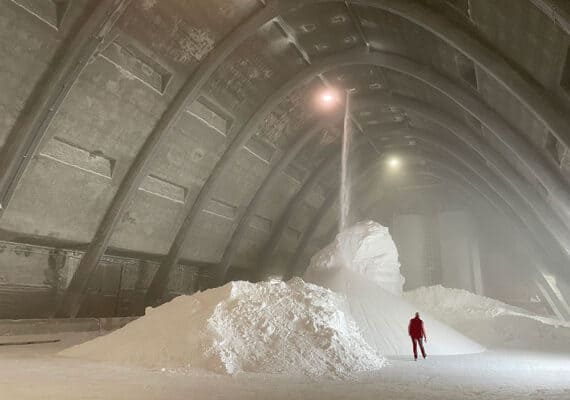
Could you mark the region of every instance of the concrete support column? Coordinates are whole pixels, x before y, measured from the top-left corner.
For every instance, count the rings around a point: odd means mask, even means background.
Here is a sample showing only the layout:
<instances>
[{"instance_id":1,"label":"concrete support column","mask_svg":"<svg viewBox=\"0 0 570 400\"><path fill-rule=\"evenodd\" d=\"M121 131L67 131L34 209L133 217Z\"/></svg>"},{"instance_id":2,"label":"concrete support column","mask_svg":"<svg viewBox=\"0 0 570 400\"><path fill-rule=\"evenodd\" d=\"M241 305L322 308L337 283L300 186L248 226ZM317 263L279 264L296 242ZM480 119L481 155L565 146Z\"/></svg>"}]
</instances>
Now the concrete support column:
<instances>
[{"instance_id":1,"label":"concrete support column","mask_svg":"<svg viewBox=\"0 0 570 400\"><path fill-rule=\"evenodd\" d=\"M443 286L458 288L477 292L477 288L482 289L481 270L480 266L478 245L473 243L471 229L471 219L467 213L463 211L446 211L439 214L441 256L442 272L442 282Z\"/></svg>"},{"instance_id":2,"label":"concrete support column","mask_svg":"<svg viewBox=\"0 0 570 400\"><path fill-rule=\"evenodd\" d=\"M427 256L428 250L426 218L422 215L418 214L397 214L393 216L392 229L392 235L397 247L401 266L400 272L405 278L404 290L411 290L423 286L429 286L430 282L429 269Z\"/></svg>"},{"instance_id":3,"label":"concrete support column","mask_svg":"<svg viewBox=\"0 0 570 400\"><path fill-rule=\"evenodd\" d=\"M470 245L470 262L472 271L473 279L473 288L475 293L479 295L484 295L484 290L483 277L481 265L479 244L478 233L474 228L474 224L471 224L471 235L469 243Z\"/></svg>"},{"instance_id":4,"label":"concrete support column","mask_svg":"<svg viewBox=\"0 0 570 400\"><path fill-rule=\"evenodd\" d=\"M433 285L440 284L442 280L441 255L441 252L439 240L439 227L437 215L435 212L426 217L426 221L427 225L426 230L426 241L428 272L428 284Z\"/></svg>"}]
</instances>

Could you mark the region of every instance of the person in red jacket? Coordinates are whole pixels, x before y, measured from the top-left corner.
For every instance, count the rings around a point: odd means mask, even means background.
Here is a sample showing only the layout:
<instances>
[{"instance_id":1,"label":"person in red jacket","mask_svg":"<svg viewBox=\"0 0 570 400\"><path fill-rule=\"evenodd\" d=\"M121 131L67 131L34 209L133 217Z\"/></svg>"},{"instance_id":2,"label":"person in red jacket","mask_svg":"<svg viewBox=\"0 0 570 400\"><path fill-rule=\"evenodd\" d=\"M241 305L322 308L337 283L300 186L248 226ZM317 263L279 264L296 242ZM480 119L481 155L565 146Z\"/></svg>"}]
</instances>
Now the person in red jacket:
<instances>
[{"instance_id":1,"label":"person in red jacket","mask_svg":"<svg viewBox=\"0 0 570 400\"><path fill-rule=\"evenodd\" d=\"M419 313L416 312L415 316L412 320L411 318L408 329L409 336L411 337L413 345L413 351L415 360L417 360L418 355L417 354L417 345L419 344L422 354L423 358L426 359L426 354L423 345L422 339L427 340L423 324L423 322L420 318Z\"/></svg>"}]
</instances>

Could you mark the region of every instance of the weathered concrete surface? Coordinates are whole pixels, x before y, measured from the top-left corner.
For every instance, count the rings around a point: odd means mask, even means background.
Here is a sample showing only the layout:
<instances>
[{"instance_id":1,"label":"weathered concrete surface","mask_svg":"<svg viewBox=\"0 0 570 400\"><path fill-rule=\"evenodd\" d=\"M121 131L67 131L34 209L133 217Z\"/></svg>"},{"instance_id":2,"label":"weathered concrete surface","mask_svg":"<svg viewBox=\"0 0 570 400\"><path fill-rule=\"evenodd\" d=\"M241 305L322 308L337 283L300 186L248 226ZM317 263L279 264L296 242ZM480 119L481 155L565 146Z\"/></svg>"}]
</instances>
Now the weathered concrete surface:
<instances>
[{"instance_id":1,"label":"weathered concrete surface","mask_svg":"<svg viewBox=\"0 0 570 400\"><path fill-rule=\"evenodd\" d=\"M52 266L62 264L66 281L93 235L139 150L178 90L220 41L262 5L257 1L195 0L164 0L156 2L134 2L109 36L109 43L86 67L62 105L48 131L48 139L33 158L0 222L0 230L10 233L10 243L0 255L0 295L14 312L21 298L33 297L40 313L49 313L65 285L55 279ZM200 98L181 116L153 160L148 174L120 219L111 239L110 248L130 257L102 259L85 313L140 313L140 300L157 266L170 247L183 218L183 206L192 203L233 137L276 88L306 66L303 53L312 61L368 42L373 48L406 56L435 70L472 91L521 132L536 150L536 158L549 164L570 183L570 152L521 102L480 67L439 38L407 20L384 11L353 4L354 17L342 2L310 5L282 17L287 33L272 22L263 26L232 53L202 88ZM272 166L271 162L318 111L312 97L323 87L319 79L289 95L254 131L253 136L216 185L212 201L201 210L182 247L182 265L170 278L170 294L190 292L205 275L203 263L218 263L226 248L238 210L245 208ZM520 1L516 10L503 2L454 2L429 2L429 6L454 22L458 29L472 30L494 46L508 62L546 90L548 98L565 110L570 110L570 89L561 82L569 67L566 57L570 36L530 1ZM76 1L59 19L53 1L40 3L6 0L0 5L0 151L51 61L63 49L73 27L94 6L94 0ZM360 66L328 71L323 78L333 86L368 94L379 89L392 90L426 102L464 120L509 162L534 191L545 189L473 118L443 96L404 75L381 68ZM241 241L232 267L242 267L236 277L257 264L261 249L283 211L337 137L331 134L299 156L260 205ZM322 181L294 214L270 264L276 275L286 268L304 230L339 180L331 176ZM404 121L418 128L439 129L421 117L390 106L353 116L366 133L385 121ZM314 251L335 222L336 214L331 212L308 251ZM399 206L393 199L376 208L376 216L382 220ZM444 209L456 209L457 202L441 203L425 191L416 195ZM35 239L50 244L25 250ZM518 253L513 243L509 243L505 255ZM370 192L368 197L381 199L379 190ZM482 259L482 264L497 265L496 261Z\"/></svg>"},{"instance_id":2,"label":"weathered concrete surface","mask_svg":"<svg viewBox=\"0 0 570 400\"><path fill-rule=\"evenodd\" d=\"M0 336L35 335L54 334L76 332L102 332L116 330L136 319L136 317L125 317L121 318L87 318L65 319L38 319L16 320L0 320Z\"/></svg>"}]
</instances>

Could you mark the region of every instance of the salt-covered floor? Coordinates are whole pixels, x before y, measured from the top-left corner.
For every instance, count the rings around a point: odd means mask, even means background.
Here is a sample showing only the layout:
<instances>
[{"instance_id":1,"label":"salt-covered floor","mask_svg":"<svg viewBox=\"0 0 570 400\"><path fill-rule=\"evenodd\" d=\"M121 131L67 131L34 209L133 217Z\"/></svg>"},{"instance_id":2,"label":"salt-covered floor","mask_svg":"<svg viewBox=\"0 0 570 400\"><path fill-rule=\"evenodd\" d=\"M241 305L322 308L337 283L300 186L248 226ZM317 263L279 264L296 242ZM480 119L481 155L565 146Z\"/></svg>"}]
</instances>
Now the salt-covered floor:
<instances>
[{"instance_id":1,"label":"salt-covered floor","mask_svg":"<svg viewBox=\"0 0 570 400\"><path fill-rule=\"evenodd\" d=\"M499 350L474 355L456 356L433 356L424 361L415 362L406 358L390 359L391 365L376 373L361 377L357 382L324 381L310 382L286 377L254 375L225 376L197 371L189 375L147 370L59 357L54 354L72 344L86 340L88 335L67 335L62 342L54 344L0 347L0 399L135 399L139 400L154 399L304 399L496 399L570 399L570 354L555 354Z\"/></svg>"}]
</instances>

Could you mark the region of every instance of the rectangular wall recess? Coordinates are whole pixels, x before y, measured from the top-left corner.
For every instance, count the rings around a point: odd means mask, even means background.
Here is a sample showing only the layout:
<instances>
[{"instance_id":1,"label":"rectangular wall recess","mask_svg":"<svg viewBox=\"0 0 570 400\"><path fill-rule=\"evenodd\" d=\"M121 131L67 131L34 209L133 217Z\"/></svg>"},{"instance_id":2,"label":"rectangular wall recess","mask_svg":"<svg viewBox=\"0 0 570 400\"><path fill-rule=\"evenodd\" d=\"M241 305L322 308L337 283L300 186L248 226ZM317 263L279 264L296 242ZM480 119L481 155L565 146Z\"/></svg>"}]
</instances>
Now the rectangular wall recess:
<instances>
[{"instance_id":1,"label":"rectangular wall recess","mask_svg":"<svg viewBox=\"0 0 570 400\"><path fill-rule=\"evenodd\" d=\"M226 137L232 123L232 119L227 114L223 112L204 97L200 97L199 99L191 104L187 110L187 112L202 122L206 125L222 135Z\"/></svg>"},{"instance_id":2,"label":"rectangular wall recess","mask_svg":"<svg viewBox=\"0 0 570 400\"><path fill-rule=\"evenodd\" d=\"M302 182L306 174L306 172L304 168L295 163L290 163L287 167L284 172L287 176L294 180L295 182L300 183Z\"/></svg>"},{"instance_id":3,"label":"rectangular wall recess","mask_svg":"<svg viewBox=\"0 0 570 400\"><path fill-rule=\"evenodd\" d=\"M212 215L231 220L235 219L237 212L237 206L233 205L221 200L215 199L211 199L208 204L203 210L205 212Z\"/></svg>"},{"instance_id":4,"label":"rectangular wall recess","mask_svg":"<svg viewBox=\"0 0 570 400\"><path fill-rule=\"evenodd\" d=\"M61 27L64 18L70 4L70 0L12 0L12 2L19 6L53 28L57 30Z\"/></svg>"},{"instance_id":5,"label":"rectangular wall recess","mask_svg":"<svg viewBox=\"0 0 570 400\"><path fill-rule=\"evenodd\" d=\"M547 131L544 144L544 148L557 165L559 166L561 165L565 150L563 144L559 142L559 140L549 131Z\"/></svg>"},{"instance_id":6,"label":"rectangular wall recess","mask_svg":"<svg viewBox=\"0 0 570 400\"><path fill-rule=\"evenodd\" d=\"M566 51L566 56L561 76L560 85L569 96L570 94L570 47L568 47Z\"/></svg>"},{"instance_id":7,"label":"rectangular wall recess","mask_svg":"<svg viewBox=\"0 0 570 400\"><path fill-rule=\"evenodd\" d=\"M245 146L245 149L253 155L261 160L267 164L269 164L273 155L276 151L275 147L255 137L252 137Z\"/></svg>"},{"instance_id":8,"label":"rectangular wall recess","mask_svg":"<svg viewBox=\"0 0 570 400\"><path fill-rule=\"evenodd\" d=\"M476 89L478 88L477 77L475 66L472 60L462 54L458 53L455 57L455 60L458 72L461 78L473 88Z\"/></svg>"},{"instance_id":9,"label":"rectangular wall recess","mask_svg":"<svg viewBox=\"0 0 570 400\"><path fill-rule=\"evenodd\" d=\"M271 233L272 221L269 219L258 215L254 215L250 218L249 225L249 226L260 231L269 233L270 231Z\"/></svg>"},{"instance_id":10,"label":"rectangular wall recess","mask_svg":"<svg viewBox=\"0 0 570 400\"><path fill-rule=\"evenodd\" d=\"M127 40L119 36L105 48L100 55L121 70L125 71L133 77L163 95L173 75L165 68L156 62L149 56L145 54L133 44L128 42Z\"/></svg>"},{"instance_id":11,"label":"rectangular wall recess","mask_svg":"<svg viewBox=\"0 0 570 400\"><path fill-rule=\"evenodd\" d=\"M39 153L39 155L69 166L110 179L113 174L115 160L108 158L98 151L91 152L80 147L57 138L53 138L46 143Z\"/></svg>"},{"instance_id":12,"label":"rectangular wall recess","mask_svg":"<svg viewBox=\"0 0 570 400\"><path fill-rule=\"evenodd\" d=\"M167 181L152 175L147 175L139 188L142 191L167 199L172 201L178 203L184 204L187 192L187 189L183 187Z\"/></svg>"},{"instance_id":13,"label":"rectangular wall recess","mask_svg":"<svg viewBox=\"0 0 570 400\"><path fill-rule=\"evenodd\" d=\"M287 228L284 233L285 238L292 241L296 241L300 240L302 234L300 231L290 227L287 227Z\"/></svg>"}]
</instances>

